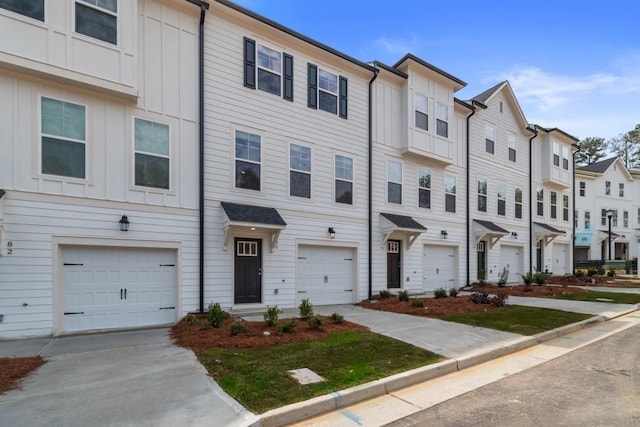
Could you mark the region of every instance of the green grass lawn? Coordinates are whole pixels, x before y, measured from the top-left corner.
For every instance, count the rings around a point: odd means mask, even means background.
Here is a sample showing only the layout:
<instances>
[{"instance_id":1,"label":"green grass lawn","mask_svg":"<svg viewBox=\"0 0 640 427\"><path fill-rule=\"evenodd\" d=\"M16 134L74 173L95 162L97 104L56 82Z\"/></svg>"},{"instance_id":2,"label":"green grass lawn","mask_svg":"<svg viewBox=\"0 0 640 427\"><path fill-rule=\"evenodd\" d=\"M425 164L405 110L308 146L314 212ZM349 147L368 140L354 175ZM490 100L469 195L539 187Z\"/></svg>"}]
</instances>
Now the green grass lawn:
<instances>
[{"instance_id":1,"label":"green grass lawn","mask_svg":"<svg viewBox=\"0 0 640 427\"><path fill-rule=\"evenodd\" d=\"M576 313L550 309L512 305L504 307L481 312L447 315L439 317L442 320L456 322L476 326L494 329L524 335L532 335L586 319L593 315Z\"/></svg>"},{"instance_id":2,"label":"green grass lawn","mask_svg":"<svg viewBox=\"0 0 640 427\"><path fill-rule=\"evenodd\" d=\"M217 348L204 351L198 356L201 362L227 393L253 412L259 413L288 404L337 391L443 360L441 356L394 339L373 333L357 333L347 332L328 336L327 340L319 341L295 343L261 349L225 349ZM300 385L287 375L287 371L307 367L328 381L307 385Z\"/></svg>"},{"instance_id":3,"label":"green grass lawn","mask_svg":"<svg viewBox=\"0 0 640 427\"><path fill-rule=\"evenodd\" d=\"M568 294L557 296L556 298L560 299L595 302L603 302L601 301L597 301L598 298L603 299L609 299L613 301L607 301L608 302L626 304L635 304L640 303L640 294L619 293L613 292L589 291L585 293Z\"/></svg>"}]
</instances>

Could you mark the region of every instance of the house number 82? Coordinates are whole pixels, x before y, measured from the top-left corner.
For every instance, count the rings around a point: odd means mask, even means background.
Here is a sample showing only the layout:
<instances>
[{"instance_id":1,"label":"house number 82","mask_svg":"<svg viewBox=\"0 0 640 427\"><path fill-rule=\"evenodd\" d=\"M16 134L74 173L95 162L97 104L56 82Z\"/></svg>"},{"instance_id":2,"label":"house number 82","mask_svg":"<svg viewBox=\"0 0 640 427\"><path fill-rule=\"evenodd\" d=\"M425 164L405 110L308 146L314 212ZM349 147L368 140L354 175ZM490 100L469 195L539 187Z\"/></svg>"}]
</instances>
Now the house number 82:
<instances>
[{"instance_id":1,"label":"house number 82","mask_svg":"<svg viewBox=\"0 0 640 427\"><path fill-rule=\"evenodd\" d=\"M7 242L7 249L8 247L7 253L8 255L12 255L13 253L13 243L14 242L11 241Z\"/></svg>"}]
</instances>

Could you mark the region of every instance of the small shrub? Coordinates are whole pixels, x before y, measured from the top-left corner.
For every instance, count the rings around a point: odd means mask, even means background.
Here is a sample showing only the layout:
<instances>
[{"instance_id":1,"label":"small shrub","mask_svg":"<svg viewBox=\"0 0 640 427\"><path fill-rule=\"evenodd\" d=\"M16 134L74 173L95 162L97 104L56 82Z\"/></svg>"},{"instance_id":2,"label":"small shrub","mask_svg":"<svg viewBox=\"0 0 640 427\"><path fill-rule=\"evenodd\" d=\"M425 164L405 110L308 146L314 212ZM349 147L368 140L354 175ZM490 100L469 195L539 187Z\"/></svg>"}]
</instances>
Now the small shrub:
<instances>
[{"instance_id":1,"label":"small shrub","mask_svg":"<svg viewBox=\"0 0 640 427\"><path fill-rule=\"evenodd\" d=\"M576 278L580 278L584 277L585 273L585 271L581 269L577 269L575 272L575 276Z\"/></svg>"},{"instance_id":2,"label":"small shrub","mask_svg":"<svg viewBox=\"0 0 640 427\"><path fill-rule=\"evenodd\" d=\"M309 318L314 315L313 305L309 302L309 299L302 299L301 304L300 302L299 309L300 317L305 320Z\"/></svg>"},{"instance_id":3,"label":"small shrub","mask_svg":"<svg viewBox=\"0 0 640 427\"><path fill-rule=\"evenodd\" d=\"M535 281L534 276L531 272L529 272L525 275L522 275L522 277L525 287L527 286L525 285L530 285Z\"/></svg>"},{"instance_id":4,"label":"small shrub","mask_svg":"<svg viewBox=\"0 0 640 427\"><path fill-rule=\"evenodd\" d=\"M447 292L445 288L438 288L433 291L434 293L434 298L438 299L441 298L446 298L447 296Z\"/></svg>"},{"instance_id":5,"label":"small shrub","mask_svg":"<svg viewBox=\"0 0 640 427\"><path fill-rule=\"evenodd\" d=\"M310 328L321 331L325 330L324 329L324 321L322 317L315 315L317 316L310 316L307 320L307 324L308 324Z\"/></svg>"},{"instance_id":6,"label":"small shrub","mask_svg":"<svg viewBox=\"0 0 640 427\"><path fill-rule=\"evenodd\" d=\"M219 303L210 303L207 310L207 314L208 321L211 327L216 328L220 328L224 320L225 314L221 307Z\"/></svg>"},{"instance_id":7,"label":"small shrub","mask_svg":"<svg viewBox=\"0 0 640 427\"><path fill-rule=\"evenodd\" d=\"M616 272L614 267L612 266L608 269L607 274L607 276L610 277L614 277L616 276Z\"/></svg>"},{"instance_id":8,"label":"small shrub","mask_svg":"<svg viewBox=\"0 0 640 427\"><path fill-rule=\"evenodd\" d=\"M508 296L505 292L501 291L496 296L492 296L488 295L488 293L483 291L482 293L477 292L473 293L470 297L471 301L477 304L485 304L492 305L496 307L501 307L505 306Z\"/></svg>"},{"instance_id":9,"label":"small shrub","mask_svg":"<svg viewBox=\"0 0 640 427\"><path fill-rule=\"evenodd\" d=\"M459 289L457 287L453 287L449 289L449 296L452 297L457 297L459 293Z\"/></svg>"},{"instance_id":10,"label":"small shrub","mask_svg":"<svg viewBox=\"0 0 640 427\"><path fill-rule=\"evenodd\" d=\"M340 324L344 322L344 317L338 313L337 312L333 312L329 318L332 323Z\"/></svg>"},{"instance_id":11,"label":"small shrub","mask_svg":"<svg viewBox=\"0 0 640 427\"><path fill-rule=\"evenodd\" d=\"M414 299L411 302L412 307L416 308L420 308L424 307L424 302L420 299L416 299L418 298Z\"/></svg>"},{"instance_id":12,"label":"small shrub","mask_svg":"<svg viewBox=\"0 0 640 427\"><path fill-rule=\"evenodd\" d=\"M390 297L391 296L391 292L387 290L381 290L379 293L380 298L382 299L386 299Z\"/></svg>"},{"instance_id":13,"label":"small shrub","mask_svg":"<svg viewBox=\"0 0 640 427\"><path fill-rule=\"evenodd\" d=\"M230 324L230 333L235 336L248 331L246 324L241 320L237 320Z\"/></svg>"},{"instance_id":14,"label":"small shrub","mask_svg":"<svg viewBox=\"0 0 640 427\"><path fill-rule=\"evenodd\" d=\"M545 273L540 272L536 272L534 275L534 281L535 281L537 285L541 286L545 284L546 280L546 277Z\"/></svg>"},{"instance_id":15,"label":"small shrub","mask_svg":"<svg viewBox=\"0 0 640 427\"><path fill-rule=\"evenodd\" d=\"M595 267L589 267L587 271L587 276L591 278L592 277L598 274L598 269Z\"/></svg>"},{"instance_id":16,"label":"small shrub","mask_svg":"<svg viewBox=\"0 0 640 427\"><path fill-rule=\"evenodd\" d=\"M508 281L509 271L508 267L504 266L499 276L497 284L500 287L504 287Z\"/></svg>"},{"instance_id":17,"label":"small shrub","mask_svg":"<svg viewBox=\"0 0 640 427\"><path fill-rule=\"evenodd\" d=\"M264 319L267 326L272 327L277 325L279 312L277 305L273 307L267 307L267 311L264 314Z\"/></svg>"},{"instance_id":18,"label":"small shrub","mask_svg":"<svg viewBox=\"0 0 640 427\"><path fill-rule=\"evenodd\" d=\"M186 316L186 320L189 325L193 325L198 323L198 317L193 314L189 314Z\"/></svg>"},{"instance_id":19,"label":"small shrub","mask_svg":"<svg viewBox=\"0 0 640 427\"><path fill-rule=\"evenodd\" d=\"M399 301L409 302L409 296L408 291L404 290L402 290L398 292L398 297Z\"/></svg>"},{"instance_id":20,"label":"small shrub","mask_svg":"<svg viewBox=\"0 0 640 427\"><path fill-rule=\"evenodd\" d=\"M297 324L297 320L292 318L293 319L288 319L284 321L279 325L278 330L280 334L285 333L293 333Z\"/></svg>"}]
</instances>

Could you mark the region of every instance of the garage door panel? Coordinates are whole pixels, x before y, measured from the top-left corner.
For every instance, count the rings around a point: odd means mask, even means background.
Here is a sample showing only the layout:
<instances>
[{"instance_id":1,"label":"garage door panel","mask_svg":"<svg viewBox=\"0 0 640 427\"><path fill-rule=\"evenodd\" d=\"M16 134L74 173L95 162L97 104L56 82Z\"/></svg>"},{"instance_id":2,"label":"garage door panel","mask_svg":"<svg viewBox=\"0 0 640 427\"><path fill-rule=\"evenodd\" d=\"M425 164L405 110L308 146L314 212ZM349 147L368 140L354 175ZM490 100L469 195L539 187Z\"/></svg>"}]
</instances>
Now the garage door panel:
<instances>
[{"instance_id":1,"label":"garage door panel","mask_svg":"<svg viewBox=\"0 0 640 427\"><path fill-rule=\"evenodd\" d=\"M524 249L521 247L504 245L500 247L500 269L498 273L501 274L505 266L508 270L508 275L507 282L517 282L521 279L522 271L522 266L524 257L523 255Z\"/></svg>"},{"instance_id":2,"label":"garage door panel","mask_svg":"<svg viewBox=\"0 0 640 427\"><path fill-rule=\"evenodd\" d=\"M425 245L423 251L423 291L432 291L438 288L450 288L455 286L455 281L457 266L456 247L432 245Z\"/></svg>"},{"instance_id":3,"label":"garage door panel","mask_svg":"<svg viewBox=\"0 0 640 427\"><path fill-rule=\"evenodd\" d=\"M354 276L354 250L350 248L341 248L306 246L298 246L298 263L297 300L308 298L312 304L319 305L353 303Z\"/></svg>"}]
</instances>

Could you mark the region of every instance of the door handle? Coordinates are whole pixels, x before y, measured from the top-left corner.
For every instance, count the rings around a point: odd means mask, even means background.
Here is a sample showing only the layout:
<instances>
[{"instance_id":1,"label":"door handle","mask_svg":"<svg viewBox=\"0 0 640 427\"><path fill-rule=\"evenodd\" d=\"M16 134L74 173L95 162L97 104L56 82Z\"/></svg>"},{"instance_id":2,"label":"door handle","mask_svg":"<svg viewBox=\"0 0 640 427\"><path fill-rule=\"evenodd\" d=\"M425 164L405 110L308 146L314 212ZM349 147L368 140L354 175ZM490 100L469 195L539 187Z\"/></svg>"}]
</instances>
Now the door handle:
<instances>
[{"instance_id":1,"label":"door handle","mask_svg":"<svg viewBox=\"0 0 640 427\"><path fill-rule=\"evenodd\" d=\"M436 268L436 274L439 274L439 268Z\"/></svg>"},{"instance_id":2,"label":"door handle","mask_svg":"<svg viewBox=\"0 0 640 427\"><path fill-rule=\"evenodd\" d=\"M121 288L120 291L120 297L122 301L123 298L123 288Z\"/></svg>"},{"instance_id":3,"label":"door handle","mask_svg":"<svg viewBox=\"0 0 640 427\"><path fill-rule=\"evenodd\" d=\"M258 274L260 277L262 273L262 269L260 267L258 270Z\"/></svg>"},{"instance_id":4,"label":"door handle","mask_svg":"<svg viewBox=\"0 0 640 427\"><path fill-rule=\"evenodd\" d=\"M327 284L328 282L328 275L325 275L324 278L324 283Z\"/></svg>"},{"instance_id":5,"label":"door handle","mask_svg":"<svg viewBox=\"0 0 640 427\"><path fill-rule=\"evenodd\" d=\"M127 297L127 290L125 287L124 292L124 298L126 301Z\"/></svg>"}]
</instances>

